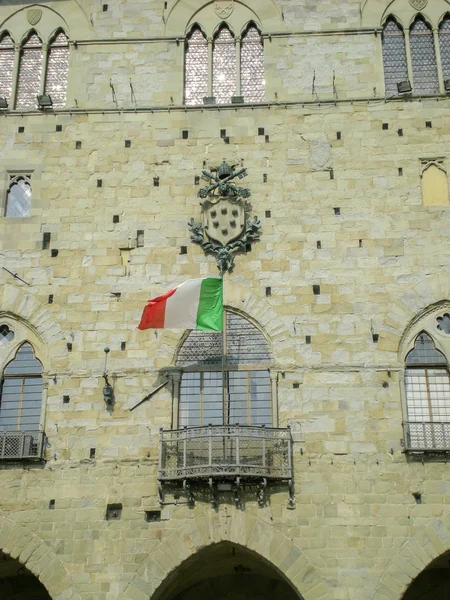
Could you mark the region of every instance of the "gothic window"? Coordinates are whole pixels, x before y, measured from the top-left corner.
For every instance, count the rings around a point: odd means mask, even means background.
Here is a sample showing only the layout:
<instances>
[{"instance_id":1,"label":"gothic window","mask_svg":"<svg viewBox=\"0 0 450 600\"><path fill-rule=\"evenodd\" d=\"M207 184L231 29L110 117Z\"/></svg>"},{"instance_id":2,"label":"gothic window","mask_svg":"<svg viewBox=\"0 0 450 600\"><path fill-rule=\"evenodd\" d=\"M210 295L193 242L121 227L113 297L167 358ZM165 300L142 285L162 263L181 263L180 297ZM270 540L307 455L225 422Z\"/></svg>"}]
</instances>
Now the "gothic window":
<instances>
[{"instance_id":1,"label":"gothic window","mask_svg":"<svg viewBox=\"0 0 450 600\"><path fill-rule=\"evenodd\" d=\"M213 46L213 96L217 104L224 104L231 103L231 98L235 95L236 85L236 57L235 40L228 27L222 26L219 30L214 39Z\"/></svg>"},{"instance_id":2,"label":"gothic window","mask_svg":"<svg viewBox=\"0 0 450 600\"><path fill-rule=\"evenodd\" d=\"M264 97L265 80L264 77L264 52L262 39L260 34L256 27L251 24L247 29L242 38L241 47L241 94L246 102L250 103L255 102L264 102Z\"/></svg>"},{"instance_id":3,"label":"gothic window","mask_svg":"<svg viewBox=\"0 0 450 600\"><path fill-rule=\"evenodd\" d=\"M410 29L410 41L411 57L413 77L413 86L415 94L433 94L439 91L433 33L431 29L420 15L415 20Z\"/></svg>"},{"instance_id":4,"label":"gothic window","mask_svg":"<svg viewBox=\"0 0 450 600\"><path fill-rule=\"evenodd\" d=\"M408 74L404 34L401 28L391 16L386 22L383 29L382 44L384 69L385 87L386 95L391 96L398 94L397 83L408 80Z\"/></svg>"},{"instance_id":5,"label":"gothic window","mask_svg":"<svg viewBox=\"0 0 450 600\"><path fill-rule=\"evenodd\" d=\"M271 353L267 341L259 329L245 318L228 310L226 316L225 352L222 356L223 340L222 333L193 331L187 337L178 354L177 366L182 368L179 396L178 427L231 424L272 426L272 398L269 368L271 361Z\"/></svg>"},{"instance_id":6,"label":"gothic window","mask_svg":"<svg viewBox=\"0 0 450 600\"><path fill-rule=\"evenodd\" d=\"M450 442L450 381L446 358L435 346L431 336L423 331L416 337L414 347L406 356L405 381L406 403L408 432L407 437L407 448L430 449L442 448Z\"/></svg>"},{"instance_id":7,"label":"gothic window","mask_svg":"<svg viewBox=\"0 0 450 600\"><path fill-rule=\"evenodd\" d=\"M16 108L35 108L37 102L36 98L40 91L40 85L43 55L42 42L35 32L31 32L28 38L23 45L21 52L17 87L16 104Z\"/></svg>"},{"instance_id":8,"label":"gothic window","mask_svg":"<svg viewBox=\"0 0 450 600\"><path fill-rule=\"evenodd\" d=\"M441 60L443 76L444 80L450 79L450 16L446 15L442 21L439 28L439 42L440 46Z\"/></svg>"},{"instance_id":9,"label":"gothic window","mask_svg":"<svg viewBox=\"0 0 450 600\"><path fill-rule=\"evenodd\" d=\"M33 348L27 341L18 350L15 357L4 369L1 386L0 403L0 431L38 431L40 422L42 395L42 364L35 357Z\"/></svg>"},{"instance_id":10,"label":"gothic window","mask_svg":"<svg viewBox=\"0 0 450 600\"><path fill-rule=\"evenodd\" d=\"M9 103L11 98L12 84L13 80L14 60L15 53L13 40L7 33L0 38L0 97L5 98Z\"/></svg>"},{"instance_id":11,"label":"gothic window","mask_svg":"<svg viewBox=\"0 0 450 600\"><path fill-rule=\"evenodd\" d=\"M185 51L185 103L188 105L197 105L203 103L203 98L208 96L208 46L206 38L198 26L195 26L187 39Z\"/></svg>"},{"instance_id":12,"label":"gothic window","mask_svg":"<svg viewBox=\"0 0 450 600\"><path fill-rule=\"evenodd\" d=\"M69 52L68 39L61 30L53 39L49 46L47 63L45 89L45 94L50 95L54 107L64 107L66 102L66 95L67 85Z\"/></svg>"},{"instance_id":13,"label":"gothic window","mask_svg":"<svg viewBox=\"0 0 450 600\"><path fill-rule=\"evenodd\" d=\"M7 193L5 215L7 217L24 217L29 216L30 212L32 191L30 179L32 175L18 175L16 176L11 176Z\"/></svg>"}]
</instances>

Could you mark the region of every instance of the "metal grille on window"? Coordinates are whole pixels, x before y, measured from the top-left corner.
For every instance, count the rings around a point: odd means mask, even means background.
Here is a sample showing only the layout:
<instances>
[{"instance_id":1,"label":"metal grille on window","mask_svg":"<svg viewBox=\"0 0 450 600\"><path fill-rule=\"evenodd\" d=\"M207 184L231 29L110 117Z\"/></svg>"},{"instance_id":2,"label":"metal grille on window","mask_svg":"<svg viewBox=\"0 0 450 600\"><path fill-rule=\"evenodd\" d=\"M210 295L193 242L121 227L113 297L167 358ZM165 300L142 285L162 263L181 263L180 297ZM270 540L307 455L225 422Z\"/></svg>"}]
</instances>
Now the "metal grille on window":
<instances>
[{"instance_id":1,"label":"metal grille on window","mask_svg":"<svg viewBox=\"0 0 450 600\"><path fill-rule=\"evenodd\" d=\"M66 102L67 83L69 62L69 52L68 39L64 33L60 32L49 46L47 68L45 90L45 94L51 96L54 107L64 107Z\"/></svg>"},{"instance_id":2,"label":"metal grille on window","mask_svg":"<svg viewBox=\"0 0 450 600\"><path fill-rule=\"evenodd\" d=\"M194 105L203 104L203 98L208 95L208 48L207 41L200 28L195 27L186 42L185 55L185 104L190 105Z\"/></svg>"},{"instance_id":3,"label":"metal grille on window","mask_svg":"<svg viewBox=\"0 0 450 600\"><path fill-rule=\"evenodd\" d=\"M22 49L20 61L16 104L16 108L35 108L37 103L36 97L39 94L43 54L42 53L42 42L36 34L32 34L25 43Z\"/></svg>"},{"instance_id":4,"label":"metal grille on window","mask_svg":"<svg viewBox=\"0 0 450 600\"><path fill-rule=\"evenodd\" d=\"M416 338L414 350L410 351L406 358L405 385L409 435L408 446L412 448L423 449L441 448L442 440L450 435L450 379L446 359L443 354L436 349L430 336L423 332Z\"/></svg>"},{"instance_id":5,"label":"metal grille on window","mask_svg":"<svg viewBox=\"0 0 450 600\"><path fill-rule=\"evenodd\" d=\"M224 380L226 387L224 399L222 371L216 368L222 365L222 333L192 331L188 336L178 354L177 366L185 367L181 380L180 393L179 426L194 426L231 424L272 426L271 399L271 384L268 370L261 367L269 365L272 359L270 349L265 338L259 329L240 315L227 311L226 316L226 350L224 360ZM237 369L244 366L248 368L241 370ZM213 370L208 370L209 365Z\"/></svg>"},{"instance_id":6,"label":"metal grille on window","mask_svg":"<svg viewBox=\"0 0 450 600\"><path fill-rule=\"evenodd\" d=\"M385 90L386 96L398 95L397 83L408 80L408 75L404 35L402 30L394 19L388 19L385 24L383 31L382 43L385 86Z\"/></svg>"},{"instance_id":7,"label":"metal grille on window","mask_svg":"<svg viewBox=\"0 0 450 600\"><path fill-rule=\"evenodd\" d=\"M25 217L29 215L31 206L31 200L32 190L30 180L25 176L19 176L12 179L7 194L5 217Z\"/></svg>"},{"instance_id":8,"label":"metal grille on window","mask_svg":"<svg viewBox=\"0 0 450 600\"><path fill-rule=\"evenodd\" d=\"M419 17L414 22L410 30L410 40L411 56L413 75L413 86L415 94L433 94L439 91L436 60L434 45L434 40L432 31L428 26L423 19Z\"/></svg>"},{"instance_id":9,"label":"metal grille on window","mask_svg":"<svg viewBox=\"0 0 450 600\"><path fill-rule=\"evenodd\" d=\"M231 103L231 98L235 95L236 85L236 54L235 41L230 31L227 27L223 26L220 29L214 40L213 55L213 95L217 104L222 104Z\"/></svg>"},{"instance_id":10,"label":"metal grille on window","mask_svg":"<svg viewBox=\"0 0 450 600\"><path fill-rule=\"evenodd\" d=\"M444 81L450 79L450 17L446 16L441 23L439 29L439 38L441 58L442 68Z\"/></svg>"},{"instance_id":11,"label":"metal grille on window","mask_svg":"<svg viewBox=\"0 0 450 600\"><path fill-rule=\"evenodd\" d=\"M0 41L0 97L6 98L9 103L10 101L10 96L11 96L14 61L15 53L13 41L9 35L4 35Z\"/></svg>"},{"instance_id":12,"label":"metal grille on window","mask_svg":"<svg viewBox=\"0 0 450 600\"><path fill-rule=\"evenodd\" d=\"M247 30L242 39L241 46L241 93L246 103L259 102L263 102L265 97L264 58L263 42L260 34L255 26L250 26Z\"/></svg>"},{"instance_id":13,"label":"metal grille on window","mask_svg":"<svg viewBox=\"0 0 450 600\"><path fill-rule=\"evenodd\" d=\"M2 385L0 403L0 431L39 431L42 395L42 364L35 358L33 348L29 343L25 343L19 349L13 361L8 364L4 371Z\"/></svg>"}]
</instances>

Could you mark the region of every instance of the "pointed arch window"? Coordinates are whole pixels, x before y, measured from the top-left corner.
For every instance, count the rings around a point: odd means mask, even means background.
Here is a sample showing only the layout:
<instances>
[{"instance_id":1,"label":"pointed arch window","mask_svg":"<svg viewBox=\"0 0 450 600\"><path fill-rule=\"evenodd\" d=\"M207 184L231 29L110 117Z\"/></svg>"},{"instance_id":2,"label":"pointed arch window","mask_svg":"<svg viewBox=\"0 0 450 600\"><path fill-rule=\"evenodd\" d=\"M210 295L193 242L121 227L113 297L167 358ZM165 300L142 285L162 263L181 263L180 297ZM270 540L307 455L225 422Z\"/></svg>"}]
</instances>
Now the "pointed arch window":
<instances>
[{"instance_id":1,"label":"pointed arch window","mask_svg":"<svg viewBox=\"0 0 450 600\"><path fill-rule=\"evenodd\" d=\"M11 99L12 85L13 81L14 61L15 54L14 43L11 37L7 33L0 38L0 97L5 98L10 103Z\"/></svg>"},{"instance_id":2,"label":"pointed arch window","mask_svg":"<svg viewBox=\"0 0 450 600\"><path fill-rule=\"evenodd\" d=\"M414 92L417 94L432 94L437 93L439 89L433 33L431 29L421 16L417 16L410 29L410 42Z\"/></svg>"},{"instance_id":3,"label":"pointed arch window","mask_svg":"<svg viewBox=\"0 0 450 600\"><path fill-rule=\"evenodd\" d=\"M16 101L16 108L36 108L36 98L40 91L40 86L42 67L43 53L42 42L36 33L32 32L24 44L21 51L20 62L18 77Z\"/></svg>"},{"instance_id":4,"label":"pointed arch window","mask_svg":"<svg viewBox=\"0 0 450 600\"><path fill-rule=\"evenodd\" d=\"M69 61L69 50L68 39L64 32L60 31L51 42L48 49L48 53L45 86L45 94L51 96L54 107L64 107L66 103L66 97Z\"/></svg>"},{"instance_id":5,"label":"pointed arch window","mask_svg":"<svg viewBox=\"0 0 450 600\"><path fill-rule=\"evenodd\" d=\"M31 207L31 198L32 194L31 181L31 175L18 175L16 176L11 176L9 187L7 193L5 216L8 217L24 217L29 216Z\"/></svg>"},{"instance_id":6,"label":"pointed arch window","mask_svg":"<svg viewBox=\"0 0 450 600\"><path fill-rule=\"evenodd\" d=\"M0 403L0 431L39 431L42 397L42 364L36 359L33 348L30 343L24 343L19 349L15 357L4 369L1 388Z\"/></svg>"},{"instance_id":7,"label":"pointed arch window","mask_svg":"<svg viewBox=\"0 0 450 600\"><path fill-rule=\"evenodd\" d=\"M396 21L391 17L387 19L383 28L382 43L384 71L385 85L386 96L391 96L398 94L397 83L408 80L408 73L406 53L405 39L403 31Z\"/></svg>"},{"instance_id":8,"label":"pointed arch window","mask_svg":"<svg viewBox=\"0 0 450 600\"><path fill-rule=\"evenodd\" d=\"M439 39L441 59L442 68L443 76L444 80L450 80L450 16L446 15L442 21L439 28Z\"/></svg>"},{"instance_id":9,"label":"pointed arch window","mask_svg":"<svg viewBox=\"0 0 450 600\"><path fill-rule=\"evenodd\" d=\"M273 401L269 368L272 361L270 348L262 332L253 324L242 316L228 310L226 314L225 351L222 370L222 350L223 338L221 332L211 332L191 331L179 351L176 364L182 369L179 393L178 426L226 425L231 424L272 426L273 417L272 402Z\"/></svg>"},{"instance_id":10,"label":"pointed arch window","mask_svg":"<svg viewBox=\"0 0 450 600\"><path fill-rule=\"evenodd\" d=\"M245 102L251 103L254 102L264 102L264 97L265 82L264 75L264 51L262 38L257 28L251 23L242 37L241 48L241 93Z\"/></svg>"},{"instance_id":11,"label":"pointed arch window","mask_svg":"<svg viewBox=\"0 0 450 600\"><path fill-rule=\"evenodd\" d=\"M217 104L224 104L231 103L236 90L236 54L235 39L227 26L223 25L219 30L214 38L213 47L213 96Z\"/></svg>"},{"instance_id":12,"label":"pointed arch window","mask_svg":"<svg viewBox=\"0 0 450 600\"><path fill-rule=\"evenodd\" d=\"M195 25L187 39L185 49L185 104L190 105L197 105L203 103L203 98L208 96L208 44L206 38L201 30L198 26Z\"/></svg>"}]
</instances>

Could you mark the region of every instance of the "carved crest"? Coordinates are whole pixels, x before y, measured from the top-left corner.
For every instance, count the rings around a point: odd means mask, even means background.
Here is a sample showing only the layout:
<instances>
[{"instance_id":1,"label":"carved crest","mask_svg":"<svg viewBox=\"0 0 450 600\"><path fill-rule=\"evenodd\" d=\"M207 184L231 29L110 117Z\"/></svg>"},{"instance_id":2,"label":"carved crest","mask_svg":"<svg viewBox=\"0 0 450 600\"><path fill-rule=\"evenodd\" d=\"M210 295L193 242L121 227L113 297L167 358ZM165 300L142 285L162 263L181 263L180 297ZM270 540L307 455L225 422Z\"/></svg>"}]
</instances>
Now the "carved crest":
<instances>
[{"instance_id":1,"label":"carved crest","mask_svg":"<svg viewBox=\"0 0 450 600\"><path fill-rule=\"evenodd\" d=\"M42 16L42 10L37 8L32 8L34 9L29 9L27 12L27 19L30 24L34 26L35 25L39 22Z\"/></svg>"},{"instance_id":2,"label":"carved crest","mask_svg":"<svg viewBox=\"0 0 450 600\"><path fill-rule=\"evenodd\" d=\"M222 19L226 19L232 14L234 7L234 0L216 0L214 4L214 9L217 16Z\"/></svg>"},{"instance_id":3,"label":"carved crest","mask_svg":"<svg viewBox=\"0 0 450 600\"><path fill-rule=\"evenodd\" d=\"M222 198L218 197L215 201L207 200L203 203L203 218L205 230L209 238L225 246L229 243L237 239L243 233L245 226L245 211L243 198Z\"/></svg>"},{"instance_id":4,"label":"carved crest","mask_svg":"<svg viewBox=\"0 0 450 600\"><path fill-rule=\"evenodd\" d=\"M428 0L409 0L411 6L415 9L419 11L424 9L427 5L428 4Z\"/></svg>"}]
</instances>

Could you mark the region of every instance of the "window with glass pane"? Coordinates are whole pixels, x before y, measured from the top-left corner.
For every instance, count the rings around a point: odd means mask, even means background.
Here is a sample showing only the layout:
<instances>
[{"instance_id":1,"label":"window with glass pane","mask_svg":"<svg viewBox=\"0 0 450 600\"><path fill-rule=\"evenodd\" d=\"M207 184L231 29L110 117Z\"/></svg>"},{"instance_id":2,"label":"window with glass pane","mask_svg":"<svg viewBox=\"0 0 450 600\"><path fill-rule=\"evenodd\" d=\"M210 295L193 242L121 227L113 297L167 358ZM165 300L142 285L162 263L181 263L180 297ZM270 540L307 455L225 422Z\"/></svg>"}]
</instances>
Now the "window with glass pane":
<instances>
[{"instance_id":1,"label":"window with glass pane","mask_svg":"<svg viewBox=\"0 0 450 600\"><path fill-rule=\"evenodd\" d=\"M441 428L434 427L432 423L450 422L450 379L445 356L435 348L432 338L423 331L416 337L414 349L409 352L406 358L405 381L407 413L407 419L410 424L411 438L410 442L413 447L425 448L434 446L434 439ZM415 426L414 423L421 424Z\"/></svg>"},{"instance_id":2,"label":"window with glass pane","mask_svg":"<svg viewBox=\"0 0 450 600\"><path fill-rule=\"evenodd\" d=\"M0 431L17 431L22 430L35 431L39 430L42 396L42 365L35 357L33 349L29 343L25 343L19 349L15 357L4 370L0 398Z\"/></svg>"},{"instance_id":3,"label":"window with glass pane","mask_svg":"<svg viewBox=\"0 0 450 600\"><path fill-rule=\"evenodd\" d=\"M21 52L18 81L16 103L16 108L35 108L37 104L37 95L39 95L43 55L42 52L42 42L34 32L24 44Z\"/></svg>"},{"instance_id":4,"label":"window with glass pane","mask_svg":"<svg viewBox=\"0 0 450 600\"><path fill-rule=\"evenodd\" d=\"M213 95L217 104L222 104L231 103L231 98L235 95L236 85L236 53L235 40L229 29L223 25L218 32L214 39L213 52Z\"/></svg>"},{"instance_id":5,"label":"window with glass pane","mask_svg":"<svg viewBox=\"0 0 450 600\"><path fill-rule=\"evenodd\" d=\"M68 77L69 57L69 52L68 39L63 32L59 32L49 46L45 88L45 94L51 96L54 107L64 107L66 102L67 81Z\"/></svg>"},{"instance_id":6,"label":"window with glass pane","mask_svg":"<svg viewBox=\"0 0 450 600\"><path fill-rule=\"evenodd\" d=\"M383 29L382 43L383 57L385 88L386 96L398 95L397 83L408 80L408 75L406 53L404 34L401 28L393 18L389 18L386 22Z\"/></svg>"},{"instance_id":7,"label":"window with glass pane","mask_svg":"<svg viewBox=\"0 0 450 600\"><path fill-rule=\"evenodd\" d=\"M222 333L193 331L189 335L178 353L177 366L183 368L180 389L179 426L194 426L231 424L272 426L272 400L270 376L268 367L272 360L269 346L264 336L256 326L240 315L227 310L226 317L226 350L223 362L224 370L222 374Z\"/></svg>"},{"instance_id":8,"label":"window with glass pane","mask_svg":"<svg viewBox=\"0 0 450 600\"><path fill-rule=\"evenodd\" d=\"M12 179L7 193L5 216L8 217L24 217L29 216L30 213L32 192L31 183L28 176L19 176Z\"/></svg>"},{"instance_id":9,"label":"window with glass pane","mask_svg":"<svg viewBox=\"0 0 450 600\"><path fill-rule=\"evenodd\" d=\"M450 79L450 18L447 14L442 21L439 28L439 41L440 45L441 61L444 81Z\"/></svg>"},{"instance_id":10,"label":"window with glass pane","mask_svg":"<svg viewBox=\"0 0 450 600\"><path fill-rule=\"evenodd\" d=\"M14 50L14 44L12 38L8 35L4 35L0 40L0 97L5 98L10 102L12 85L15 52Z\"/></svg>"},{"instance_id":11,"label":"window with glass pane","mask_svg":"<svg viewBox=\"0 0 450 600\"><path fill-rule=\"evenodd\" d=\"M420 16L414 22L410 30L410 40L411 58L413 74L413 86L415 94L433 94L439 91L436 60L433 34L431 29Z\"/></svg>"},{"instance_id":12,"label":"window with glass pane","mask_svg":"<svg viewBox=\"0 0 450 600\"><path fill-rule=\"evenodd\" d=\"M241 93L245 102L260 102L264 101L265 93L264 65L264 54L262 37L255 26L251 25L243 35L241 45Z\"/></svg>"},{"instance_id":13,"label":"window with glass pane","mask_svg":"<svg viewBox=\"0 0 450 600\"><path fill-rule=\"evenodd\" d=\"M208 50L207 41L204 35L197 25L192 31L186 42L185 53L185 103L188 105L196 105L203 104L203 98L208 96Z\"/></svg>"}]
</instances>

